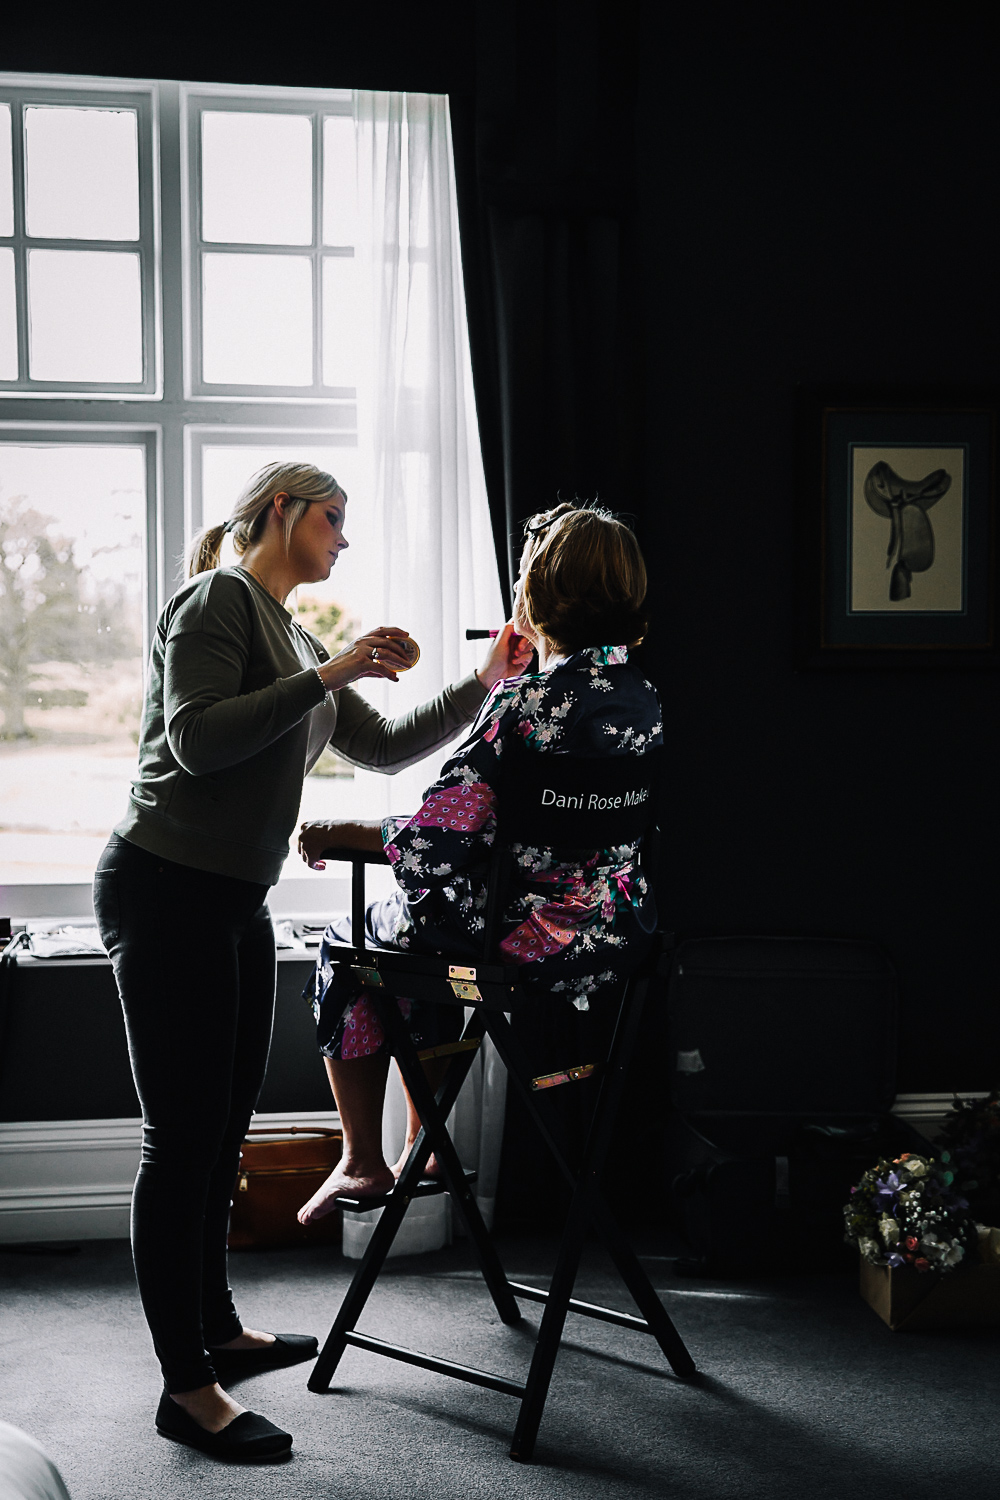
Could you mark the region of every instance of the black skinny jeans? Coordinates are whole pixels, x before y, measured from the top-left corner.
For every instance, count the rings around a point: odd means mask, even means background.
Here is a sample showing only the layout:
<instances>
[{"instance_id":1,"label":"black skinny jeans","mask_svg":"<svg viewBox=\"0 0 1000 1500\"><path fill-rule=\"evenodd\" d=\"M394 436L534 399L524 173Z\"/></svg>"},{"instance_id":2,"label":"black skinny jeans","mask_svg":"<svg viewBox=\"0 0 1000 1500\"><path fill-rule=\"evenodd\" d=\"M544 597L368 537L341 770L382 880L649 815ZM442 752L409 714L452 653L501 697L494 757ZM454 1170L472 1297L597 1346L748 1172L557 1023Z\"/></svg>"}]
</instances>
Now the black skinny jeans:
<instances>
[{"instance_id":1,"label":"black skinny jeans","mask_svg":"<svg viewBox=\"0 0 1000 1500\"><path fill-rule=\"evenodd\" d=\"M101 937L112 961L125 1016L132 1067L144 1121L142 1157L132 1199L132 1248L142 1304L169 1392L193 1390L216 1380L207 1346L225 1344L243 1332L228 1283L227 1256L228 1217L242 1143L264 1078L274 1011L275 951L266 886L198 870L162 859L112 834L95 873L94 906Z\"/></svg>"}]
</instances>

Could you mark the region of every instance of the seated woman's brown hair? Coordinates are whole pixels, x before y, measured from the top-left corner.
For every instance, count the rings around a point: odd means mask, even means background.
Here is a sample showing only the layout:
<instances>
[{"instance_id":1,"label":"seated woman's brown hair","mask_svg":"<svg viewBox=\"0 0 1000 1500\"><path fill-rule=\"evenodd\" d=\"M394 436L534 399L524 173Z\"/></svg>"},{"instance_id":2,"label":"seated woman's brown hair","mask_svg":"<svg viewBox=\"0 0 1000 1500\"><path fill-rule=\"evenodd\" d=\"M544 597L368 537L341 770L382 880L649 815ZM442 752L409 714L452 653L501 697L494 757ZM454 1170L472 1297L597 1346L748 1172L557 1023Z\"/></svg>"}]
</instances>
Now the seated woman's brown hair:
<instances>
[{"instance_id":1,"label":"seated woman's brown hair","mask_svg":"<svg viewBox=\"0 0 1000 1500\"><path fill-rule=\"evenodd\" d=\"M525 545L522 553L520 602L530 627L562 650L573 651L597 645L637 645L647 630L644 606L647 589L646 567L632 530L605 510L564 503L531 517L525 525Z\"/></svg>"}]
</instances>

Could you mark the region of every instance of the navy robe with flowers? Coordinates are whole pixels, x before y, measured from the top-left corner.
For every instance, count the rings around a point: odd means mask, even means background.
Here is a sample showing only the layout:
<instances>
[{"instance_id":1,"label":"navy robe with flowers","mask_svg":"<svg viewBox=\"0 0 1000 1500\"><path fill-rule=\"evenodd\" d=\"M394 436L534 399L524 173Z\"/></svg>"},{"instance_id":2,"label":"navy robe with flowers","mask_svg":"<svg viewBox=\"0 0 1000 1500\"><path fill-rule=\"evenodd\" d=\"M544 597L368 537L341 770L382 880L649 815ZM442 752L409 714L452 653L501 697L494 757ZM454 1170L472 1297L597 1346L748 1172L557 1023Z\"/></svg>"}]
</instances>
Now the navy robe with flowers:
<instances>
[{"instance_id":1,"label":"navy robe with flowers","mask_svg":"<svg viewBox=\"0 0 1000 1500\"><path fill-rule=\"evenodd\" d=\"M538 752L596 756L641 755L663 743L661 713L655 690L629 663L626 646L607 646L579 650L543 673L502 681L489 695L463 745L450 757L414 815L383 820L383 839L399 887L391 897L368 907L367 924L370 941L423 953L481 957L489 860L495 831L498 775L506 749L517 741ZM524 966L523 984L562 994L580 1010L643 949L655 925L654 899L636 865L636 844L579 852L570 863L558 861L552 849L513 844L515 870L500 946L506 962ZM350 940L349 920L340 918L327 929L314 975L304 993L313 1003L321 1052L341 1061L381 1051L385 1038L373 1006L341 985L331 963L326 940ZM429 1046L451 1039L461 1012L454 1008L400 1003L416 1045Z\"/></svg>"},{"instance_id":2,"label":"navy robe with flowers","mask_svg":"<svg viewBox=\"0 0 1000 1500\"><path fill-rule=\"evenodd\" d=\"M496 786L505 751L516 739L530 750L586 756L641 754L662 744L661 712L655 690L628 662L627 647L585 648L560 661L547 672L500 682L485 702L467 739L447 762L416 813L409 818L389 817L382 824L387 857L406 900L399 903L393 936L395 945L420 952L480 953L485 917L487 868L496 825ZM500 945L505 961L530 967L524 979L536 979L586 1009L587 995L619 973L630 950L643 945L656 922L651 893L636 866L636 845L583 852L574 863L559 863L551 849L514 844L515 874Z\"/></svg>"}]
</instances>

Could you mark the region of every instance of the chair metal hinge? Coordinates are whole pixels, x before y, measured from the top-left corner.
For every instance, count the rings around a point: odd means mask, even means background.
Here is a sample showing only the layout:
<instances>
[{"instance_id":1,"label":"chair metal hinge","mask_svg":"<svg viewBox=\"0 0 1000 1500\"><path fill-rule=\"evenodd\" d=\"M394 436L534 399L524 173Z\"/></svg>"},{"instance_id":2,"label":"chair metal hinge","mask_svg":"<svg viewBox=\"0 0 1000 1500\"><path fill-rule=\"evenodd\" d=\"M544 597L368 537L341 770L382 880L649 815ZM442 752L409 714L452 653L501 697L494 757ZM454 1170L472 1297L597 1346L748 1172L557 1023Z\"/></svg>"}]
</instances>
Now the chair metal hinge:
<instances>
[{"instance_id":1,"label":"chair metal hinge","mask_svg":"<svg viewBox=\"0 0 1000 1500\"><path fill-rule=\"evenodd\" d=\"M371 988L385 988L377 968L357 965L351 965L351 971L352 977L363 986Z\"/></svg>"},{"instance_id":2,"label":"chair metal hinge","mask_svg":"<svg viewBox=\"0 0 1000 1500\"><path fill-rule=\"evenodd\" d=\"M476 967L465 967L457 965L449 965L449 983L456 998L475 1003L481 1003L483 998L476 982Z\"/></svg>"},{"instance_id":3,"label":"chair metal hinge","mask_svg":"<svg viewBox=\"0 0 1000 1500\"><path fill-rule=\"evenodd\" d=\"M531 1088L536 1091L557 1086L572 1081L582 1081L592 1076L595 1071L596 1065L583 1065L566 1070L536 1077L531 1080Z\"/></svg>"}]
</instances>

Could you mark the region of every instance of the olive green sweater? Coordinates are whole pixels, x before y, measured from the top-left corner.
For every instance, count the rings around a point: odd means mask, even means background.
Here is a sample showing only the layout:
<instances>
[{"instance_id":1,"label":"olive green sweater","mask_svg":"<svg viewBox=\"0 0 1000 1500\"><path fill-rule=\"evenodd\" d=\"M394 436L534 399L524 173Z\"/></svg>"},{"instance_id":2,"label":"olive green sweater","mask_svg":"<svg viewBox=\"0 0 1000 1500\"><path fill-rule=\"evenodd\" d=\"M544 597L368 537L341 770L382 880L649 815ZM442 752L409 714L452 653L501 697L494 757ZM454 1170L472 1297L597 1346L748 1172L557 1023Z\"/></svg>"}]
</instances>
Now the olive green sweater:
<instances>
[{"instance_id":1,"label":"olive green sweater","mask_svg":"<svg viewBox=\"0 0 1000 1500\"><path fill-rule=\"evenodd\" d=\"M392 720L383 717L349 686L328 694L315 668L330 657L319 641L301 628L287 611L243 569L223 568L191 578L167 603L158 621L150 659L140 741L138 777L132 787L129 810L115 831L123 838L171 861L257 883L272 884L278 879L298 813L303 779L327 743L354 765L393 774L449 742L475 715L487 695L473 673L425 704Z\"/></svg>"}]
</instances>

